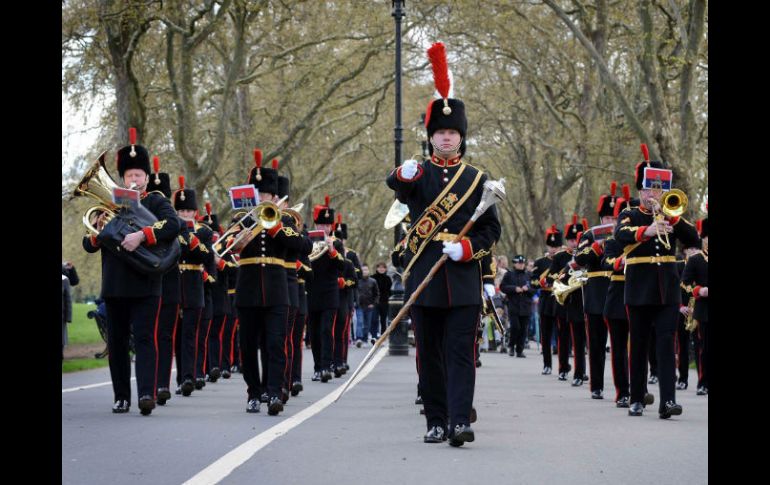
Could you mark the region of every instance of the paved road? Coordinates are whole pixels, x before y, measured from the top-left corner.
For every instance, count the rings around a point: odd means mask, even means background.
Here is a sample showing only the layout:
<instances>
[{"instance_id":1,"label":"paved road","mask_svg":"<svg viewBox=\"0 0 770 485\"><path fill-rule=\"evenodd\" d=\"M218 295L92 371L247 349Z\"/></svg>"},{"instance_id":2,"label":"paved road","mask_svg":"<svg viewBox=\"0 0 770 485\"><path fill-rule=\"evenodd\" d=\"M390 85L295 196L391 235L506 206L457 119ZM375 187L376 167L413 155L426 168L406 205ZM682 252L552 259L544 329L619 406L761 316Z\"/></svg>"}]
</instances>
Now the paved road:
<instances>
[{"instance_id":1,"label":"paved road","mask_svg":"<svg viewBox=\"0 0 770 485\"><path fill-rule=\"evenodd\" d=\"M480 420L473 425L477 440L460 448L422 442L426 424L414 402L416 387L414 348L407 357L384 356L371 373L337 402L314 412L331 399L322 399L347 380L347 375L326 384L311 382L312 356L307 348L304 352L305 391L288 402L285 412L276 418L268 416L264 407L259 415L245 414L245 385L241 375L209 385L187 398L174 395L166 406L157 408L150 417L140 417L134 395L130 414L111 414L112 394L111 384L62 393L62 484L136 484L138 480L153 484L209 483L238 484L400 484L495 483L539 484L548 483L593 484L702 484L708 482L708 397L696 396L694 386L676 396L685 409L683 415L667 420L657 419L657 403L641 418L628 417L625 409L614 408L614 392L608 367L604 388L611 399L591 400L588 385L576 389L552 376L540 376L541 358L533 348L523 360L496 353L482 354L483 366L477 370L475 404ZM107 368L61 376L63 389L110 381ZM351 347L349 362L354 369L367 351ZM691 370L690 383L696 383L695 370ZM649 387L658 399L657 385Z\"/></svg>"}]
</instances>

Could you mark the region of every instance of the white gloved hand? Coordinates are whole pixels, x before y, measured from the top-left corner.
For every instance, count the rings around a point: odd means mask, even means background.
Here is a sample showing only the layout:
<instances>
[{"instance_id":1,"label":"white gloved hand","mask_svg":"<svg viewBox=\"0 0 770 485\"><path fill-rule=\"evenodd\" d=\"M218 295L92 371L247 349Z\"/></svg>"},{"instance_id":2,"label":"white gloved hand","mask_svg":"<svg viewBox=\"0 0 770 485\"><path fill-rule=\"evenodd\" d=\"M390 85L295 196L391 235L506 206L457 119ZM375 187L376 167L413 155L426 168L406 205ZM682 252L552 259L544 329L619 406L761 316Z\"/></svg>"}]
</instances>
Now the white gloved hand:
<instances>
[{"instance_id":1,"label":"white gloved hand","mask_svg":"<svg viewBox=\"0 0 770 485\"><path fill-rule=\"evenodd\" d=\"M463 256L463 251L462 244L457 242L453 242L443 241L443 248L442 252L450 257L454 261L460 261Z\"/></svg>"},{"instance_id":2,"label":"white gloved hand","mask_svg":"<svg viewBox=\"0 0 770 485\"><path fill-rule=\"evenodd\" d=\"M411 160L405 160L401 166L400 170L400 174L402 178L409 180L415 177L417 173L418 169L418 161L409 159Z\"/></svg>"},{"instance_id":3,"label":"white gloved hand","mask_svg":"<svg viewBox=\"0 0 770 485\"><path fill-rule=\"evenodd\" d=\"M496 292L495 290L495 286L491 284L484 284L483 286L485 294L490 298L493 298Z\"/></svg>"}]
</instances>

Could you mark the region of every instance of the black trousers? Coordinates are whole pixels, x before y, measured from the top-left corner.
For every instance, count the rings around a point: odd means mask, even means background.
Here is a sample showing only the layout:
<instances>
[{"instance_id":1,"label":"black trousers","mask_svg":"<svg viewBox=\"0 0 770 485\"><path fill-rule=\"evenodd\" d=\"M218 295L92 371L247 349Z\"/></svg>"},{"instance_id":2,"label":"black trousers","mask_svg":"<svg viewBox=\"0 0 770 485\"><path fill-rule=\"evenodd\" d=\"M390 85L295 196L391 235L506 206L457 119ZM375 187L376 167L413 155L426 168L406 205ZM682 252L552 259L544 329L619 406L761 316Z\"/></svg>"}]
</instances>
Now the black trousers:
<instances>
[{"instance_id":1,"label":"black trousers","mask_svg":"<svg viewBox=\"0 0 770 485\"><path fill-rule=\"evenodd\" d=\"M698 383L698 387L702 387L709 388L708 371L709 371L708 352L708 344L709 326L708 321L700 321L697 328L698 338L699 336L698 361L698 372L699 376Z\"/></svg>"},{"instance_id":2,"label":"black trousers","mask_svg":"<svg viewBox=\"0 0 770 485\"><path fill-rule=\"evenodd\" d=\"M543 354L543 359L544 367L552 368L552 354L551 343L555 318L556 317L544 315L541 311L540 316L540 325L541 347Z\"/></svg>"},{"instance_id":3,"label":"black trousers","mask_svg":"<svg viewBox=\"0 0 770 485\"><path fill-rule=\"evenodd\" d=\"M524 347L522 336L526 337L526 329L530 319L530 316L522 316L509 314L509 320L510 324L509 333L509 348L512 352L515 349L516 354L522 354Z\"/></svg>"},{"instance_id":4,"label":"black trousers","mask_svg":"<svg viewBox=\"0 0 770 485\"><path fill-rule=\"evenodd\" d=\"M573 346L573 359L574 369L573 378L582 378L586 373L586 365L585 350L586 338L585 321L569 321Z\"/></svg>"},{"instance_id":5,"label":"black trousers","mask_svg":"<svg viewBox=\"0 0 770 485\"><path fill-rule=\"evenodd\" d=\"M631 371L630 375L631 395L631 402L642 402L646 389L646 374L649 344L654 326L655 334L659 384L661 405L668 401L675 401L675 380L674 335L677 323L678 305L672 305L657 305L627 306L629 318L631 339L630 348Z\"/></svg>"},{"instance_id":6,"label":"black trousers","mask_svg":"<svg viewBox=\"0 0 770 485\"><path fill-rule=\"evenodd\" d=\"M267 381L264 386L269 397L279 397L286 363L284 349L286 322L288 308L286 304L267 307L238 307L238 311L240 330L240 341L242 360L242 371L247 387L248 399L257 399L261 393L261 385L258 356L259 334L264 332L264 348L259 350L265 352L268 359Z\"/></svg>"},{"instance_id":7,"label":"black trousers","mask_svg":"<svg viewBox=\"0 0 770 485\"><path fill-rule=\"evenodd\" d=\"M380 331L378 336L385 332L388 325L388 321L389 303L379 303L376 305L377 311L377 315L379 319ZM374 337L374 335L371 336Z\"/></svg>"},{"instance_id":8,"label":"black trousers","mask_svg":"<svg viewBox=\"0 0 770 485\"><path fill-rule=\"evenodd\" d=\"M333 342L332 335L332 331L337 312L337 308L331 308L320 311L313 311L310 315L310 335L312 352L314 360L314 371L318 372L324 369L329 369L332 362Z\"/></svg>"},{"instance_id":9,"label":"black trousers","mask_svg":"<svg viewBox=\"0 0 770 485\"><path fill-rule=\"evenodd\" d=\"M222 333L226 317L225 315L214 315L212 320L208 338L207 367L207 372L214 368L220 368L222 349Z\"/></svg>"},{"instance_id":10,"label":"black trousers","mask_svg":"<svg viewBox=\"0 0 770 485\"><path fill-rule=\"evenodd\" d=\"M557 349L559 364L559 373L569 372L571 368L569 364L570 327L566 316L556 318L558 330L557 339Z\"/></svg>"},{"instance_id":11,"label":"black trousers","mask_svg":"<svg viewBox=\"0 0 770 485\"><path fill-rule=\"evenodd\" d=\"M178 319L175 331L175 350L177 370L176 382L180 386L185 380L194 379L195 356L198 328L200 324L203 308L184 308L182 311L182 318Z\"/></svg>"},{"instance_id":12,"label":"black trousers","mask_svg":"<svg viewBox=\"0 0 770 485\"><path fill-rule=\"evenodd\" d=\"M334 321L332 332L333 336L333 362L335 366L339 366L344 362L345 354L345 348L347 345L346 333L347 319L349 311L346 302L341 307L337 309L336 317Z\"/></svg>"},{"instance_id":13,"label":"black trousers","mask_svg":"<svg viewBox=\"0 0 770 485\"><path fill-rule=\"evenodd\" d=\"M607 331L607 326L602 315L594 314L585 314L588 339L590 374L590 389L592 392L598 390L603 390L606 355Z\"/></svg>"},{"instance_id":14,"label":"black trousers","mask_svg":"<svg viewBox=\"0 0 770 485\"><path fill-rule=\"evenodd\" d=\"M656 348L656 344L657 340L656 335L656 330L654 325L651 330L651 334L649 342L648 352L648 356L650 375L658 376L658 362Z\"/></svg>"},{"instance_id":15,"label":"black trousers","mask_svg":"<svg viewBox=\"0 0 770 485\"><path fill-rule=\"evenodd\" d=\"M688 383L689 365L689 351L690 333L685 329L686 317L680 313L679 315L676 335L675 350L677 356L678 380L680 382Z\"/></svg>"},{"instance_id":16,"label":"black trousers","mask_svg":"<svg viewBox=\"0 0 770 485\"><path fill-rule=\"evenodd\" d=\"M207 344L213 319L209 318L202 318L197 332L196 339L197 343L196 348L195 360L196 364L195 369L195 379L204 378L208 370L206 364L206 360L208 351Z\"/></svg>"},{"instance_id":17,"label":"black trousers","mask_svg":"<svg viewBox=\"0 0 770 485\"><path fill-rule=\"evenodd\" d=\"M236 318L235 314L227 314L224 321L221 340L222 348L221 357L219 365L220 368L229 370L234 361L233 351L235 335L235 324Z\"/></svg>"},{"instance_id":18,"label":"black trousers","mask_svg":"<svg viewBox=\"0 0 770 485\"><path fill-rule=\"evenodd\" d=\"M613 377L613 381L616 391L616 401L623 397L630 397L629 386L629 364L628 349L629 325L627 319L608 319L607 323L610 337L611 361ZM591 377L592 382L594 377Z\"/></svg>"},{"instance_id":19,"label":"black trousers","mask_svg":"<svg viewBox=\"0 0 770 485\"><path fill-rule=\"evenodd\" d=\"M283 387L287 389L291 389L292 378L292 374L294 366L294 334L297 323L296 320L298 313L298 308L289 306L288 310L286 330L284 346L284 350L286 357L286 365L284 371Z\"/></svg>"},{"instance_id":20,"label":"black trousers","mask_svg":"<svg viewBox=\"0 0 770 485\"><path fill-rule=\"evenodd\" d=\"M351 310L349 307L348 314L346 319L344 335L343 363L347 363L349 346L350 346L350 337L352 317L355 312L355 308Z\"/></svg>"},{"instance_id":21,"label":"black trousers","mask_svg":"<svg viewBox=\"0 0 770 485\"><path fill-rule=\"evenodd\" d=\"M298 311L296 315L291 341L293 350L293 355L291 375L291 379L290 383L302 381L301 376L303 353L303 333L307 317Z\"/></svg>"},{"instance_id":22,"label":"black trousers","mask_svg":"<svg viewBox=\"0 0 770 485\"><path fill-rule=\"evenodd\" d=\"M135 370L138 396L150 395L154 398L157 385L157 347L156 340L158 320L160 308L160 296L156 297L130 298L105 298L107 315L108 333L109 365L115 400L124 400L131 401L131 359L129 353L129 334L133 332L136 355Z\"/></svg>"},{"instance_id":23,"label":"black trousers","mask_svg":"<svg viewBox=\"0 0 770 485\"><path fill-rule=\"evenodd\" d=\"M158 321L157 341L158 349L158 368L157 387L170 387L170 381L172 362L174 347L174 332L179 312L179 304L175 303L167 304L161 302L161 306Z\"/></svg>"},{"instance_id":24,"label":"black trousers","mask_svg":"<svg viewBox=\"0 0 770 485\"><path fill-rule=\"evenodd\" d=\"M415 306L411 307L411 316L415 326L415 335L419 365L419 386L423 400L428 430L433 426L443 426L468 425L475 387L476 330L480 316L480 305L472 305L448 308L438 308Z\"/></svg>"}]
</instances>

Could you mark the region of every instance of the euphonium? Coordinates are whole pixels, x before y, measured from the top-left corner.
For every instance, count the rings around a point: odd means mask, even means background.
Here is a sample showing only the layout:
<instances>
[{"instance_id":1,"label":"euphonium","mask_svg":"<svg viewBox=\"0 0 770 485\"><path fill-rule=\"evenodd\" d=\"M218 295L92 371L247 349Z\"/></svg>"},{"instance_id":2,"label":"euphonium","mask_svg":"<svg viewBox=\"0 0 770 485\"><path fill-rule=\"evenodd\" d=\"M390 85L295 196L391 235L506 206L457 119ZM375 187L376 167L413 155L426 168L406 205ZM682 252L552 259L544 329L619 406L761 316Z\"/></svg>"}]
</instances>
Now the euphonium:
<instances>
[{"instance_id":1,"label":"euphonium","mask_svg":"<svg viewBox=\"0 0 770 485\"><path fill-rule=\"evenodd\" d=\"M85 174L73 192L70 198L85 196L95 199L99 204L91 207L85 212L82 218L82 222L92 236L96 236L100 233L96 226L96 220L101 213L107 213L107 218L105 224L111 220L115 216L118 206L112 202L112 191L119 186L108 173L104 164L104 159L107 152L105 151L98 158L96 162Z\"/></svg>"},{"instance_id":2,"label":"euphonium","mask_svg":"<svg viewBox=\"0 0 770 485\"><path fill-rule=\"evenodd\" d=\"M329 246L326 241L315 241L313 244L312 251L308 257L311 262L316 260L319 258L329 250Z\"/></svg>"},{"instance_id":3,"label":"euphonium","mask_svg":"<svg viewBox=\"0 0 770 485\"><path fill-rule=\"evenodd\" d=\"M303 219L300 213L304 204L300 203L290 208L286 208L281 211L284 214L290 215L295 221L296 227L297 225L298 230L302 230Z\"/></svg>"},{"instance_id":4,"label":"euphonium","mask_svg":"<svg viewBox=\"0 0 770 485\"><path fill-rule=\"evenodd\" d=\"M564 305L566 301L567 296L574 291L582 287L588 279L585 270L570 270L569 272L570 276L566 285L557 280L554 281L553 288L553 294L555 298L560 305Z\"/></svg>"}]
</instances>

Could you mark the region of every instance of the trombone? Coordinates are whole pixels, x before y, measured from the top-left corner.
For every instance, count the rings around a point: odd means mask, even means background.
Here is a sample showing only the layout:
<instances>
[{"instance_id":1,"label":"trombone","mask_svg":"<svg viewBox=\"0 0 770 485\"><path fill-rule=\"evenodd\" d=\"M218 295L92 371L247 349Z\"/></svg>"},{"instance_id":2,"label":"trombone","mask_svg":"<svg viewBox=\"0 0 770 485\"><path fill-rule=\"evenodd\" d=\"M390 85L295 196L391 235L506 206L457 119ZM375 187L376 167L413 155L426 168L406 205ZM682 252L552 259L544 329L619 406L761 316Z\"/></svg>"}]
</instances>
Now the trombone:
<instances>
[{"instance_id":1,"label":"trombone","mask_svg":"<svg viewBox=\"0 0 770 485\"><path fill-rule=\"evenodd\" d=\"M652 210L654 221L662 221L666 217L671 218L681 216L686 210L688 203L688 199L685 193L678 189L671 189L662 196L661 203L661 208L659 213L653 206ZM662 232L656 223L656 239L667 249L671 248L669 237L667 232Z\"/></svg>"},{"instance_id":2,"label":"trombone","mask_svg":"<svg viewBox=\"0 0 770 485\"><path fill-rule=\"evenodd\" d=\"M279 223L281 218L281 211L278 204L284 201L286 196L276 203L269 201L265 201L261 202L243 215L239 220L231 225L212 247L217 257L223 258L230 252L235 249L239 250L250 242L258 234L264 229L271 229Z\"/></svg>"}]
</instances>

